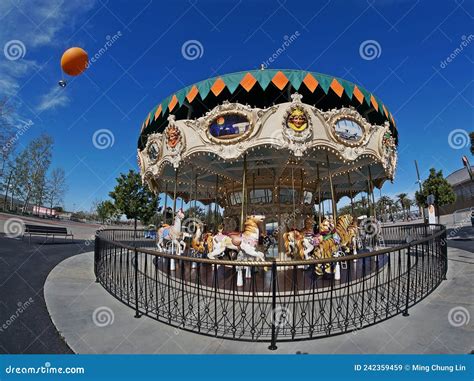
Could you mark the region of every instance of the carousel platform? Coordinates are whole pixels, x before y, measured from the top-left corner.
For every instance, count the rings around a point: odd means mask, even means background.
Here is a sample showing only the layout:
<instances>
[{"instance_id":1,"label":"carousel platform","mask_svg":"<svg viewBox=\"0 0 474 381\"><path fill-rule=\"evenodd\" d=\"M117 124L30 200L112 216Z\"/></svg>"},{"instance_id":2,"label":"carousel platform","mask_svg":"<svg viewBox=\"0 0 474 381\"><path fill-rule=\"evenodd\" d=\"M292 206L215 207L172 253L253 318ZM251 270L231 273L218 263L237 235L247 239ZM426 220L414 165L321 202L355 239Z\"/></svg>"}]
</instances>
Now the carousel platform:
<instances>
[{"instance_id":1,"label":"carousel platform","mask_svg":"<svg viewBox=\"0 0 474 381\"><path fill-rule=\"evenodd\" d=\"M45 301L53 323L71 349L78 354L110 353L145 354L167 354L262 353L269 354L267 342L243 342L213 338L184 331L156 321L145 316L135 320L132 310L108 293L96 280L93 274L94 254L90 252L69 258L60 263L50 272L44 287ZM474 259L473 253L457 249L449 248L450 263L447 278L423 303L419 303L410 310L410 317L406 318L400 315L376 325L355 331L348 335L341 335L319 339L315 341L281 342L276 353L300 354L311 353L451 353L455 354L468 353L472 350L471 334L473 327L472 323L456 326L450 323L449 316L454 309L462 307L467 309L471 308L471 291L474 285L474 265L466 263L466 258Z\"/></svg>"}]
</instances>

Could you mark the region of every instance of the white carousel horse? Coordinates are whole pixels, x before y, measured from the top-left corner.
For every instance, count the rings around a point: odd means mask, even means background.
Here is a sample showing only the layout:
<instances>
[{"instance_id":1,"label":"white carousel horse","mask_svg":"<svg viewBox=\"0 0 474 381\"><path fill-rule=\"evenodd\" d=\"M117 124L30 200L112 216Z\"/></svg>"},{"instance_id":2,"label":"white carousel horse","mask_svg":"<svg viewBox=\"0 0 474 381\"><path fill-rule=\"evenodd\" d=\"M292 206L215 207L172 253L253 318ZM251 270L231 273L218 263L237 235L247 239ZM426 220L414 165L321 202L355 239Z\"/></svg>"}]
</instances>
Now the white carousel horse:
<instances>
[{"instance_id":1,"label":"white carousel horse","mask_svg":"<svg viewBox=\"0 0 474 381\"><path fill-rule=\"evenodd\" d=\"M234 232L226 234L220 234L218 239L215 239L213 243L213 250L207 254L209 259L215 259L223 255L226 249L234 250L249 256L254 257L258 260L263 261L265 260L264 253L256 250L256 246L258 245L259 235L259 229L258 224L264 221L265 216L259 215L249 215L244 224L244 230L242 233L238 232Z\"/></svg>"},{"instance_id":2,"label":"white carousel horse","mask_svg":"<svg viewBox=\"0 0 474 381\"><path fill-rule=\"evenodd\" d=\"M184 218L184 214L181 208L176 213L173 226L166 225L162 227L158 230L157 239L157 247L160 251L164 251L167 249L163 246L164 240L165 240L170 242L173 248L176 248L176 254L181 255L184 251L186 246L185 241L181 238L185 237L181 231L181 223Z\"/></svg>"}]
</instances>

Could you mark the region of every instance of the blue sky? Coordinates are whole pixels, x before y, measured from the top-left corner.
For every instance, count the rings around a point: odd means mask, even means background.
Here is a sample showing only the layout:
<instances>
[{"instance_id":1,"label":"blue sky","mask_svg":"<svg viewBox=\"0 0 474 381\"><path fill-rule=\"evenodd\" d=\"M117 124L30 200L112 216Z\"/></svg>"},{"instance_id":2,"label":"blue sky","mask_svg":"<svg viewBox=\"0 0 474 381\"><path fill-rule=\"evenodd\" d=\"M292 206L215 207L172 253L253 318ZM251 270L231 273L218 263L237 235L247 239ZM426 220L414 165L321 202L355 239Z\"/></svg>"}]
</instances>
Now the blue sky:
<instances>
[{"instance_id":1,"label":"blue sky","mask_svg":"<svg viewBox=\"0 0 474 381\"><path fill-rule=\"evenodd\" d=\"M56 139L52 167L64 167L69 188L65 201L66 209L88 210L94 200L106 198L120 172L136 168L136 144L141 124L150 110L169 94L191 83L220 74L257 68L281 46L286 36L299 35L270 67L304 69L338 76L363 86L380 97L393 113L400 133L399 162L395 183L384 186L383 193L391 195L401 192L412 193L416 190L414 160L418 160L424 178L432 165L447 174L461 167L461 155L470 155L465 133L473 130L473 32L474 3L469 1L400 1L392 0L370 1L166 1L63 1L55 0L37 1L3 0L0 6L0 42L3 52L0 56L0 97L7 97L14 108L17 122L30 120L34 123L19 140L19 150L40 133L46 132ZM81 46L93 57L110 39L115 41L83 75L70 80L66 89L59 88L56 83L62 76L59 63L63 51L72 46ZM105 149L96 149L91 138L98 129L110 129L113 134L113 145ZM203 47L202 56L194 60L185 59L180 48L188 40L197 40ZM359 48L366 40L375 40L380 47L378 58L367 60L361 56ZM17 39L25 46L19 58L5 52L6 44ZM441 63L451 56L450 62Z\"/></svg>"}]
</instances>

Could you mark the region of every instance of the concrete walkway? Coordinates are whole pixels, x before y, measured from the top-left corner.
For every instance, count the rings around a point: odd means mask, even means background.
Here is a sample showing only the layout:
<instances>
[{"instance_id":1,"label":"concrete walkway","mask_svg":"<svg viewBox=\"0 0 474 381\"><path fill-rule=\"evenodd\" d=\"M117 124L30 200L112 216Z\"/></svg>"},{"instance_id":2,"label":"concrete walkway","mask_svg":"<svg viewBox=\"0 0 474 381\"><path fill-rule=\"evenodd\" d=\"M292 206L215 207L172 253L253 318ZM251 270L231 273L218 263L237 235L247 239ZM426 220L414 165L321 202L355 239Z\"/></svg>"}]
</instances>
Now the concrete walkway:
<instances>
[{"instance_id":1,"label":"concrete walkway","mask_svg":"<svg viewBox=\"0 0 474 381\"><path fill-rule=\"evenodd\" d=\"M69 258L57 265L49 275L44 286L44 294L48 310L57 329L72 350L77 353L230 353L407 353L470 353L474 348L474 301L472 292L474 284L474 253L450 248L448 278L428 297L410 310L410 317L398 316L376 325L351 333L317 340L287 343L278 343L278 351L269 351L266 343L251 343L217 339L183 331L156 321L145 316L135 320L133 310L126 306L106 292L93 276L93 253L86 253Z\"/></svg>"}]
</instances>

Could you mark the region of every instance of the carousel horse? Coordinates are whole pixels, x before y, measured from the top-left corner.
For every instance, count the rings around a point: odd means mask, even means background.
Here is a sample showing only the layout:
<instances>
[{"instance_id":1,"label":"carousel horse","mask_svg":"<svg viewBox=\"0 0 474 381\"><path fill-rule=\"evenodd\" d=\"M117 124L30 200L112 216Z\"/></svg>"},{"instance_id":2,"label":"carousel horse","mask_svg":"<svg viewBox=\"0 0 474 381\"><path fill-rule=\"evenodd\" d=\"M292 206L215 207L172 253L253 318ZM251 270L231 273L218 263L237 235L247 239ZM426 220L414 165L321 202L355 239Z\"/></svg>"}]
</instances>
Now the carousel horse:
<instances>
[{"instance_id":1,"label":"carousel horse","mask_svg":"<svg viewBox=\"0 0 474 381\"><path fill-rule=\"evenodd\" d=\"M265 260L264 253L256 250L259 238L259 228L258 224L263 222L265 217L261 215L249 215L244 224L244 230L242 233L238 232L232 232L224 234L221 227L220 231L213 238L213 250L207 254L208 258L213 259L224 256L227 250L232 250L249 256L254 257L258 260L263 261Z\"/></svg>"},{"instance_id":2,"label":"carousel horse","mask_svg":"<svg viewBox=\"0 0 474 381\"><path fill-rule=\"evenodd\" d=\"M157 238L157 248L161 251L165 251L167 247L163 247L164 240L171 242L172 246L176 247L176 254L180 255L184 252L186 245L183 234L181 231L181 223L184 218L184 214L181 208L176 213L174 221L174 225L171 226L165 223L158 231Z\"/></svg>"},{"instance_id":3,"label":"carousel horse","mask_svg":"<svg viewBox=\"0 0 474 381\"><path fill-rule=\"evenodd\" d=\"M302 234L296 229L291 229L290 231L283 234L284 243L285 251L286 255L296 260L302 260L304 257L304 249L302 239Z\"/></svg>"},{"instance_id":4,"label":"carousel horse","mask_svg":"<svg viewBox=\"0 0 474 381\"><path fill-rule=\"evenodd\" d=\"M314 234L313 227L315 223L313 217L308 216L304 222L304 227L301 231L294 228L283 235L286 252L286 255L297 260L310 259L311 254L316 246L318 246L320 241L318 234Z\"/></svg>"},{"instance_id":5,"label":"carousel horse","mask_svg":"<svg viewBox=\"0 0 474 381\"><path fill-rule=\"evenodd\" d=\"M357 233L357 228L351 215L347 214L338 216L335 227L330 219L324 219L320 225L320 233L322 239L318 246L314 250L313 255L315 258L320 259L343 256L349 253L354 244ZM325 273L332 273L333 270L330 262L320 266L316 266L315 270L317 275L322 275Z\"/></svg>"},{"instance_id":6,"label":"carousel horse","mask_svg":"<svg viewBox=\"0 0 474 381\"><path fill-rule=\"evenodd\" d=\"M196 230L193 236L192 235L191 248L194 256L198 255L201 256L206 256L209 251L212 251L212 239L213 237L211 233L203 233L203 227L202 223L197 225Z\"/></svg>"}]
</instances>

